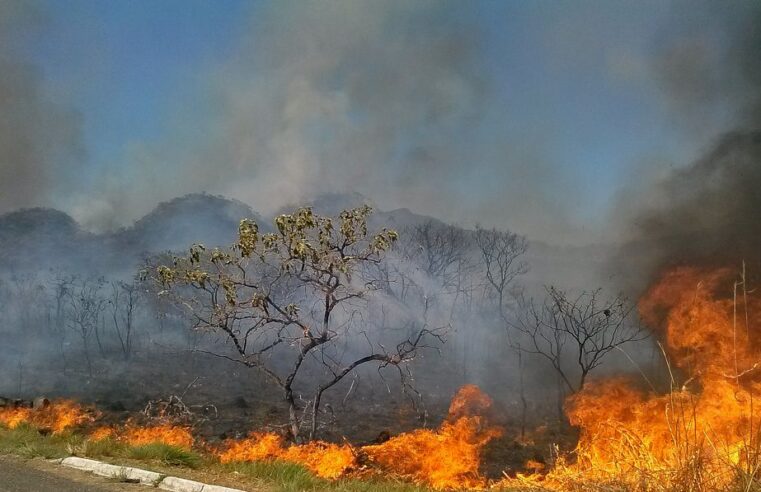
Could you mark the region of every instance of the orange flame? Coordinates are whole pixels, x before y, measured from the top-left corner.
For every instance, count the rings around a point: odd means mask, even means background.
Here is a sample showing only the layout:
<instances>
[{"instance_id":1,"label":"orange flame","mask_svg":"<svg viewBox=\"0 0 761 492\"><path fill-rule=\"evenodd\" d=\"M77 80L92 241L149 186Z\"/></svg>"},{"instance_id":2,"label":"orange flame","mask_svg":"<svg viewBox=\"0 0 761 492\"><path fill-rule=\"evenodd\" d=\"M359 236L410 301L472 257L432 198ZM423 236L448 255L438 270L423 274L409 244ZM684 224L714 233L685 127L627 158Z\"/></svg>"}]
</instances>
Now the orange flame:
<instances>
[{"instance_id":1,"label":"orange flame","mask_svg":"<svg viewBox=\"0 0 761 492\"><path fill-rule=\"evenodd\" d=\"M94 441L100 441L105 439L114 438L116 437L116 431L113 427L107 426L103 426L97 428L92 431L88 437L89 440Z\"/></svg>"},{"instance_id":2,"label":"orange flame","mask_svg":"<svg viewBox=\"0 0 761 492\"><path fill-rule=\"evenodd\" d=\"M487 442L501 433L498 429L490 428L484 429L480 417L462 417L452 423L446 422L438 430L420 429L397 436L382 444L362 448L372 462L389 472L410 478L438 489L451 488L470 488L484 486L484 481L478 473L480 462L480 451Z\"/></svg>"},{"instance_id":3,"label":"orange flame","mask_svg":"<svg viewBox=\"0 0 761 492\"><path fill-rule=\"evenodd\" d=\"M395 436L383 444L364 446L358 449L346 444L341 445L321 442L314 442L286 447L283 438L273 433L253 433L249 438L238 441L229 441L225 450L218 454L221 462L278 459L304 465L320 477L335 479L358 467L359 456L366 456L368 463L391 473L410 478L438 489L484 486L485 482L478 473L480 452L485 444L500 433L498 429L487 427L483 424L482 417L471 414L484 411L491 405L491 400L474 385L462 387L453 400L450 409L450 421L446 422L437 430L421 429Z\"/></svg>"},{"instance_id":4,"label":"orange flame","mask_svg":"<svg viewBox=\"0 0 761 492\"><path fill-rule=\"evenodd\" d=\"M77 403L67 400L55 401L48 406L40 409L24 408L6 408L0 409L0 423L12 429L24 424L28 424L41 429L48 429L56 434L94 419L91 415Z\"/></svg>"},{"instance_id":5,"label":"orange flame","mask_svg":"<svg viewBox=\"0 0 761 492\"><path fill-rule=\"evenodd\" d=\"M124 441L131 445L136 446L159 443L179 447L185 449L190 449L194 443L194 439L189 428L187 427L164 424L160 425L145 427L141 427L127 426L121 436Z\"/></svg>"},{"instance_id":6,"label":"orange flame","mask_svg":"<svg viewBox=\"0 0 761 492\"><path fill-rule=\"evenodd\" d=\"M227 449L219 454L220 461L224 463L235 461L259 461L273 459L278 459L303 465L320 477L332 479L340 477L349 469L357 465L352 446L346 445L340 445L322 442L311 442L303 445L286 447L284 439L275 433L259 433L255 432L245 439L238 441L229 441Z\"/></svg>"},{"instance_id":7,"label":"orange flame","mask_svg":"<svg viewBox=\"0 0 761 492\"><path fill-rule=\"evenodd\" d=\"M569 482L614 481L644 490L688 485L690 490L716 490L728 486L742 472L754 474L761 463L761 444L758 433L761 416L753 407L754 399L761 389L761 357L756 340L761 329L761 292L744 294L733 282L734 276L728 269L710 271L694 268L678 268L664 275L639 302L639 309L644 321L663 332L664 346L673 374L672 391L662 395L642 390L630 380L619 378L589 383L565 403L569 421L581 430L574 464L561 462L546 476L518 477L518 481L535 483L541 480L543 487L559 490L567 489Z\"/></svg>"}]
</instances>

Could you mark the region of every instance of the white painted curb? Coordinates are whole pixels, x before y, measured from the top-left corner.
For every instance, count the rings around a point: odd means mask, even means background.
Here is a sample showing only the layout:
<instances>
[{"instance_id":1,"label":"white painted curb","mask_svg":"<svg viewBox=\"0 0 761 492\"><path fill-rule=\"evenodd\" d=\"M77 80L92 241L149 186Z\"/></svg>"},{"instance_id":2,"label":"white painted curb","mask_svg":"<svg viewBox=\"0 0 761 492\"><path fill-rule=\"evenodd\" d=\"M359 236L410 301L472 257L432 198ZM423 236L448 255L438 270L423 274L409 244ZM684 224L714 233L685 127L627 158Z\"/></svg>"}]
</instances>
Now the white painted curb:
<instances>
[{"instance_id":1,"label":"white painted curb","mask_svg":"<svg viewBox=\"0 0 761 492\"><path fill-rule=\"evenodd\" d=\"M137 468L113 465L90 459L75 457L70 457L52 461L67 467L89 472L109 478L125 478L129 480L137 480L142 484L157 487L172 492L245 492L241 490L203 483L171 476L164 476L158 473Z\"/></svg>"},{"instance_id":2,"label":"white painted curb","mask_svg":"<svg viewBox=\"0 0 761 492\"><path fill-rule=\"evenodd\" d=\"M160 489L175 492L203 492L205 484L198 482L175 477L166 477L158 486Z\"/></svg>"}]
</instances>

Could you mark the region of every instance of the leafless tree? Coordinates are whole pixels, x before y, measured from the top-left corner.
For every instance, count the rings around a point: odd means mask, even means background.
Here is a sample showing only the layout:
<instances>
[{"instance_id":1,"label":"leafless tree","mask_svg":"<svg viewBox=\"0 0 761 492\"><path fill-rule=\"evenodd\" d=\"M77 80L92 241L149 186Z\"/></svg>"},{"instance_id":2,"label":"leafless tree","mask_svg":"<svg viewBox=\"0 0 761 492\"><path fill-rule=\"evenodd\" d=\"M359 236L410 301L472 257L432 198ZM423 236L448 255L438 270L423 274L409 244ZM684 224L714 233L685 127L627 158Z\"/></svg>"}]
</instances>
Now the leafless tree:
<instances>
[{"instance_id":1,"label":"leafless tree","mask_svg":"<svg viewBox=\"0 0 761 492\"><path fill-rule=\"evenodd\" d=\"M134 320L140 298L139 296L140 292L135 282L111 281L111 295L108 301L110 308L114 330L120 343L122 352L125 359L129 359L132 353L133 343Z\"/></svg>"},{"instance_id":2,"label":"leafless tree","mask_svg":"<svg viewBox=\"0 0 761 492\"><path fill-rule=\"evenodd\" d=\"M521 337L520 341L513 339L513 345L525 353L538 355L551 364L568 392L576 392L583 387L589 374L602 364L608 354L626 344L642 340L648 337L632 314L633 306L620 296L604 300L601 290L585 292L573 297L563 291L547 286L545 300L540 304L531 301L522 301L517 319L511 323Z\"/></svg>"},{"instance_id":3,"label":"leafless tree","mask_svg":"<svg viewBox=\"0 0 761 492\"><path fill-rule=\"evenodd\" d=\"M496 300L497 314L509 330L509 314L506 309L508 301L516 298L520 292L520 286L515 282L519 277L526 274L529 270L529 264L523 259L528 247L527 240L522 236L506 230L488 229L477 226L474 233L475 241L482 263L482 269L486 284L486 293L493 295ZM528 406L528 402L526 397L524 376L525 364L523 353L520 349L520 343L516 342L515 349L518 357L519 389L519 396L521 403L521 434L525 434Z\"/></svg>"},{"instance_id":4,"label":"leafless tree","mask_svg":"<svg viewBox=\"0 0 761 492\"><path fill-rule=\"evenodd\" d=\"M101 315L105 309L106 301L101 293L105 280L101 278L95 279L80 278L73 281L65 298L65 318L67 327L75 332L81 339L88 372L91 376L93 368L89 345L90 337L94 334L100 346L99 333L98 333Z\"/></svg>"},{"instance_id":5,"label":"leafless tree","mask_svg":"<svg viewBox=\"0 0 761 492\"><path fill-rule=\"evenodd\" d=\"M279 216L275 222L277 233L260 234L256 222L244 220L240 223L238 239L231 249L208 251L200 245L191 246L189 255L155 269L155 278L164 288L163 295L172 297L178 305L184 306L196 329L224 334L233 347L231 352L202 351L261 371L281 389L289 411L289 430L294 439L300 438L302 426L308 425L308 438L313 438L317 432L318 416L323 394L360 366L369 363L396 368L405 385L409 382L406 363L414 358L418 350L440 340L437 330L422 326L412 335L389 347L375 330L368 329L363 317L365 300L378 292L377 286L361 277L362 265L379 262L398 237L396 232L384 229L370 235L367 230L368 206L342 212L337 219L316 215L309 209L300 209L294 213ZM299 387L311 394L305 402L297 393Z\"/></svg>"},{"instance_id":6,"label":"leafless tree","mask_svg":"<svg viewBox=\"0 0 761 492\"><path fill-rule=\"evenodd\" d=\"M52 282L52 288L55 305L55 322L57 330L62 331L65 323L64 319L65 301L70 292L75 280L74 276L57 272L53 275Z\"/></svg>"},{"instance_id":7,"label":"leafless tree","mask_svg":"<svg viewBox=\"0 0 761 492\"><path fill-rule=\"evenodd\" d=\"M525 237L511 232L494 229L485 229L477 226L475 232L475 241L483 263L485 278L496 296L499 315L506 318L505 305L509 297L514 297L516 290L515 279L529 271L529 264L522 259L527 250L528 245Z\"/></svg>"},{"instance_id":8,"label":"leafless tree","mask_svg":"<svg viewBox=\"0 0 761 492\"><path fill-rule=\"evenodd\" d=\"M444 224L432 219L403 230L404 241L408 250L406 255L409 259L417 262L428 277L438 279L443 286L450 287L456 284L463 263L468 259L469 239L467 231L454 225Z\"/></svg>"}]
</instances>

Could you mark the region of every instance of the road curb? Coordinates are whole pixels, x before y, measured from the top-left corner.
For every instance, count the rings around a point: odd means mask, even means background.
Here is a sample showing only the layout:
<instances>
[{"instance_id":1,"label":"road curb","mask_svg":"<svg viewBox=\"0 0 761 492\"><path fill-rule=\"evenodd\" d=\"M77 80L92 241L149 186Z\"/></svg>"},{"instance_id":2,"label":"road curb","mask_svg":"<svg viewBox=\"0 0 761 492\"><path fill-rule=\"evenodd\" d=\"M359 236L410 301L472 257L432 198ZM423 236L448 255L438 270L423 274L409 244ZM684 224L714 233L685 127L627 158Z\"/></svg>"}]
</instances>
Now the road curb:
<instances>
[{"instance_id":1,"label":"road curb","mask_svg":"<svg viewBox=\"0 0 761 492\"><path fill-rule=\"evenodd\" d=\"M172 492L245 492L241 490L213 485L171 476L167 476L147 470L131 467L113 465L95 460L77 457L70 457L50 461L67 467L89 472L97 475L116 479L123 478L129 481L134 481L146 485Z\"/></svg>"}]
</instances>

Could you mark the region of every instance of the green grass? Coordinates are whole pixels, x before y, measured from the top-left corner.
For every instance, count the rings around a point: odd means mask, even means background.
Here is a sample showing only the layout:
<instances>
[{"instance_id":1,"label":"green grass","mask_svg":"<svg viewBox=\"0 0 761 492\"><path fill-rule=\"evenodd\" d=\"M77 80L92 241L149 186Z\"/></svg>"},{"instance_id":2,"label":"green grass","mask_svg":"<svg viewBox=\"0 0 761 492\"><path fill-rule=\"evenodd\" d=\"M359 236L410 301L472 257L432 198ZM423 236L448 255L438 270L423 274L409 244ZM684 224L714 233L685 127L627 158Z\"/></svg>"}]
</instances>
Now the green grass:
<instances>
[{"instance_id":1,"label":"green grass","mask_svg":"<svg viewBox=\"0 0 761 492\"><path fill-rule=\"evenodd\" d=\"M192 451L185 450L177 447L161 443L150 444L132 447L127 447L125 457L142 461L158 461L165 464L173 466L182 466L190 468L196 468L200 465L202 460L200 455Z\"/></svg>"},{"instance_id":2,"label":"green grass","mask_svg":"<svg viewBox=\"0 0 761 492\"><path fill-rule=\"evenodd\" d=\"M31 426L22 425L14 429L8 429L0 426L0 454L11 454L29 458L61 458L73 455L98 459L109 458L115 462L130 460L148 463L163 473L174 472L202 482L206 476L216 480L222 479L242 487L248 486L269 492L299 492L303 491L322 492L425 492L429 489L398 480L383 479L376 477L343 479L332 481L319 478L300 465L279 461L245 463L241 462L221 464L213 457L159 443L139 446L131 446L109 438L97 441L89 441L82 435L67 433L56 435L43 434Z\"/></svg>"},{"instance_id":3,"label":"green grass","mask_svg":"<svg viewBox=\"0 0 761 492\"><path fill-rule=\"evenodd\" d=\"M54 458L60 458L73 455L95 458L123 458L157 462L168 465L192 468L197 467L202 461L201 456L197 453L172 446L158 443L139 446L130 446L111 439L105 439L97 441L91 441L80 435L68 433L56 435L45 435L40 433L33 427L22 425L14 429L0 428L0 453L11 454L29 458L40 457L49 459Z\"/></svg>"},{"instance_id":4,"label":"green grass","mask_svg":"<svg viewBox=\"0 0 761 492\"><path fill-rule=\"evenodd\" d=\"M318 491L343 492L428 492L432 489L419 486L398 480L382 479L377 477L342 479L331 481L318 478L300 465L279 461L265 461L263 462L235 462L222 465L228 471L235 472L280 492Z\"/></svg>"},{"instance_id":5,"label":"green grass","mask_svg":"<svg viewBox=\"0 0 761 492\"><path fill-rule=\"evenodd\" d=\"M0 452L10 454L19 455L25 457L41 457L49 459L65 457L71 454L70 449L82 442L83 438L70 434L64 434L52 436L41 435L36 429L23 425L12 430L0 428Z\"/></svg>"},{"instance_id":6,"label":"green grass","mask_svg":"<svg viewBox=\"0 0 761 492\"><path fill-rule=\"evenodd\" d=\"M326 481L315 476L305 468L299 465L280 461L264 461L260 462L235 462L219 465L228 471L237 473L254 481L273 486L284 492L289 491L318 490L324 487Z\"/></svg>"}]
</instances>

